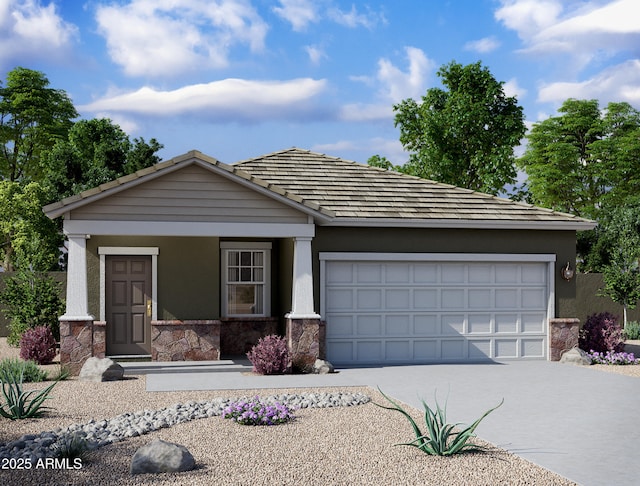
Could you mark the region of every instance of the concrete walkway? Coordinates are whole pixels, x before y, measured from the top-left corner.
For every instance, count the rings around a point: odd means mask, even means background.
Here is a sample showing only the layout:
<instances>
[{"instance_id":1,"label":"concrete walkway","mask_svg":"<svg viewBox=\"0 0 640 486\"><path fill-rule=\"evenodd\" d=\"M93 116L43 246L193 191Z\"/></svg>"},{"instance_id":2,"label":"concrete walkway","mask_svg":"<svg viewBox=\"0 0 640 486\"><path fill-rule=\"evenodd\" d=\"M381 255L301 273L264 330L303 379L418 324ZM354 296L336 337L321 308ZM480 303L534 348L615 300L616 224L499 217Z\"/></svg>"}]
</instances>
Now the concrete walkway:
<instances>
[{"instance_id":1,"label":"concrete walkway","mask_svg":"<svg viewBox=\"0 0 640 486\"><path fill-rule=\"evenodd\" d=\"M326 375L251 376L241 372L250 369L246 362L219 363L221 372L214 372L167 369L147 375L147 391L208 390L346 386L363 386L378 387L387 394L421 410L421 397L433 406L435 393L442 406L448 398L448 422L470 423L504 398L504 405L488 416L476 430L479 437L585 486L640 484L640 474L637 467L639 434L637 423L640 417L640 379L558 363L538 361L525 361L474 365L430 365L339 369L337 374ZM125 372L131 375L136 370L130 369Z\"/></svg>"}]
</instances>

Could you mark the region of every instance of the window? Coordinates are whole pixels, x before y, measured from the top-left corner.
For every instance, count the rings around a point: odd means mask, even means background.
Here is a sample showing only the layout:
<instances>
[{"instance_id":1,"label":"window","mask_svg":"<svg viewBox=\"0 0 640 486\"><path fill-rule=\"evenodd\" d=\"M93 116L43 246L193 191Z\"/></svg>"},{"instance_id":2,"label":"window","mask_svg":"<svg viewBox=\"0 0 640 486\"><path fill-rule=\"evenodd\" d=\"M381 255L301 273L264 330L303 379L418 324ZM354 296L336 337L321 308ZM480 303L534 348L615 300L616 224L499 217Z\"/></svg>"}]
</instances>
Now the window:
<instances>
[{"instance_id":1,"label":"window","mask_svg":"<svg viewBox=\"0 0 640 486\"><path fill-rule=\"evenodd\" d=\"M223 253L223 315L228 317L247 316L270 316L270 293L269 289L270 269L270 243L231 243L223 242L221 246Z\"/></svg>"}]
</instances>

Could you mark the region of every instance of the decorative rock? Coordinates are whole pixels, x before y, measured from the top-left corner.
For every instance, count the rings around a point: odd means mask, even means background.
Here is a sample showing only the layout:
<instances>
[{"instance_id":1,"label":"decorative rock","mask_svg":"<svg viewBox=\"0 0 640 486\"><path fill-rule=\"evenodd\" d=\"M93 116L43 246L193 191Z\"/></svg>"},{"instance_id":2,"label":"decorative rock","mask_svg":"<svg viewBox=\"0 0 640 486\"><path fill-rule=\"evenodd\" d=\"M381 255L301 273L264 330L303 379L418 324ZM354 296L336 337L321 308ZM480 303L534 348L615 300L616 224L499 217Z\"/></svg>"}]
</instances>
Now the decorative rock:
<instances>
[{"instance_id":1,"label":"decorative rock","mask_svg":"<svg viewBox=\"0 0 640 486\"><path fill-rule=\"evenodd\" d=\"M109 358L103 358L92 357L88 358L80 371L79 378L80 381L100 382L105 381L114 381L123 379L124 371L123 367Z\"/></svg>"},{"instance_id":2,"label":"decorative rock","mask_svg":"<svg viewBox=\"0 0 640 486\"><path fill-rule=\"evenodd\" d=\"M132 459L130 469L130 474L160 473L158 472L180 472L194 469L195 465L195 461L191 453L184 446L157 439L138 449Z\"/></svg>"},{"instance_id":3,"label":"decorative rock","mask_svg":"<svg viewBox=\"0 0 640 486\"><path fill-rule=\"evenodd\" d=\"M577 365L582 366L587 366L591 365L591 360L586 352L576 346L570 350L562 354L560 359L560 363L565 363Z\"/></svg>"},{"instance_id":4,"label":"decorative rock","mask_svg":"<svg viewBox=\"0 0 640 486\"><path fill-rule=\"evenodd\" d=\"M318 374L326 374L335 372L334 367L329 361L317 359L314 364L313 369L313 373Z\"/></svg>"}]
</instances>

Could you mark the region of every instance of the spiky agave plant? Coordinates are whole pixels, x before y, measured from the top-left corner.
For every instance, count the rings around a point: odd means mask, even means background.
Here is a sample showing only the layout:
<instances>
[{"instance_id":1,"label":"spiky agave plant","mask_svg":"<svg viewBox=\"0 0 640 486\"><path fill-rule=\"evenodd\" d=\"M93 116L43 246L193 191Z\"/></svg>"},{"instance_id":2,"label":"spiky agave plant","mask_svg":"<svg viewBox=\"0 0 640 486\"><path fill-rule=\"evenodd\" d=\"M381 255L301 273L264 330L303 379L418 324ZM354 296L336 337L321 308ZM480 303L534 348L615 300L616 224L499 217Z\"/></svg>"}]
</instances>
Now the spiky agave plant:
<instances>
[{"instance_id":1,"label":"spiky agave plant","mask_svg":"<svg viewBox=\"0 0 640 486\"><path fill-rule=\"evenodd\" d=\"M410 414L396 402L378 389L382 395L392 406L376 404L378 407L399 412L406 417L413 429L416 438L412 441L405 443L395 444L415 447L428 455L449 456L459 453L477 451L486 451L485 447L478 444L470 443L470 439L475 436L475 430L484 418L504 403L504 398L497 406L486 411L483 415L470 425L463 428L461 423L451 424L447 423L446 414L446 405L442 409L436 400L436 409L432 409L425 401L421 399L424 409L425 430L424 432Z\"/></svg>"}]
</instances>

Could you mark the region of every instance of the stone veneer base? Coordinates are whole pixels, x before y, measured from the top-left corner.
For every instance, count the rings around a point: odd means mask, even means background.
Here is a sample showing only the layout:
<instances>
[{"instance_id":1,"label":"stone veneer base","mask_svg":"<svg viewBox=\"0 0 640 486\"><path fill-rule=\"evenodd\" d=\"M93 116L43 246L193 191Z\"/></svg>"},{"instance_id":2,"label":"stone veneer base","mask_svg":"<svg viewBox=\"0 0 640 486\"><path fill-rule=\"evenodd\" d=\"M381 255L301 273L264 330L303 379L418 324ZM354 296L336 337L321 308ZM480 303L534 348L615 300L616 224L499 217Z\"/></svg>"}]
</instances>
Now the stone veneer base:
<instances>
[{"instance_id":1,"label":"stone veneer base","mask_svg":"<svg viewBox=\"0 0 640 486\"><path fill-rule=\"evenodd\" d=\"M78 375L85 361L90 357L95 356L101 358L105 358L106 343L105 339L106 323L103 321L92 321L88 320L78 321L74 321L60 320L60 363L73 375Z\"/></svg>"},{"instance_id":2,"label":"stone veneer base","mask_svg":"<svg viewBox=\"0 0 640 486\"><path fill-rule=\"evenodd\" d=\"M576 318L551 318L549 321L549 361L559 361L563 353L577 346L578 342L580 325L580 320Z\"/></svg>"},{"instance_id":3,"label":"stone veneer base","mask_svg":"<svg viewBox=\"0 0 640 486\"><path fill-rule=\"evenodd\" d=\"M151 344L153 361L187 361L220 360L220 328L221 322L217 320L163 320L151 322Z\"/></svg>"},{"instance_id":4,"label":"stone veneer base","mask_svg":"<svg viewBox=\"0 0 640 486\"><path fill-rule=\"evenodd\" d=\"M304 319L286 318L286 335L292 366L301 371L307 372L312 369L316 359L325 357L319 353L324 349L324 343L321 344L321 337L324 338L324 323L319 319Z\"/></svg>"}]
</instances>

